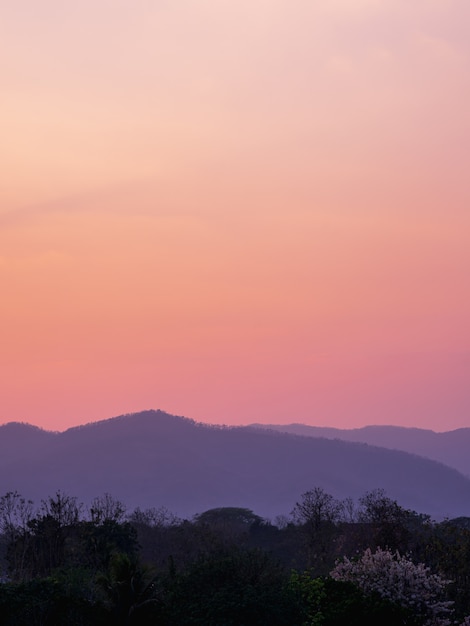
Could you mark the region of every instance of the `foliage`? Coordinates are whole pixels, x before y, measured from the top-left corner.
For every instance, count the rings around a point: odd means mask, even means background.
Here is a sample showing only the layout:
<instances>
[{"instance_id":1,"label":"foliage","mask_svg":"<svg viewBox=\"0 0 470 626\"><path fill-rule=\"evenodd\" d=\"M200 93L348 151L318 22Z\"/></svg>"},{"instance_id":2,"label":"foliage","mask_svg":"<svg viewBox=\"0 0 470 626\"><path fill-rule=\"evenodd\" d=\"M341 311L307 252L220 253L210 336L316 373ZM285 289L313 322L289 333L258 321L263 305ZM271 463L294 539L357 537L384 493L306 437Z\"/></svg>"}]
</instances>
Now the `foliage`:
<instances>
[{"instance_id":1,"label":"foliage","mask_svg":"<svg viewBox=\"0 0 470 626\"><path fill-rule=\"evenodd\" d=\"M321 626L400 626L404 625L411 626L417 626L421 624L421 620L411 611L383 597L377 593L365 593L358 587L352 583L343 581L338 581L331 578L324 578L324 585L325 596L321 606L322 618Z\"/></svg>"},{"instance_id":2,"label":"foliage","mask_svg":"<svg viewBox=\"0 0 470 626\"><path fill-rule=\"evenodd\" d=\"M449 595L454 600L456 612L461 616L470 613L470 556L470 532L461 518L456 520L448 520L434 525L426 541L422 547L420 557L429 565L435 569L439 569L446 577L453 581L449 586Z\"/></svg>"},{"instance_id":3,"label":"foliage","mask_svg":"<svg viewBox=\"0 0 470 626\"><path fill-rule=\"evenodd\" d=\"M327 577L325 578L313 577L309 570L302 573L293 570L290 580L290 589L296 593L302 616L301 626L363 626L367 625L396 626L400 624L415 624L412 613L395 603L382 597L377 593L366 594L357 586L349 582L339 581Z\"/></svg>"},{"instance_id":4,"label":"foliage","mask_svg":"<svg viewBox=\"0 0 470 626\"><path fill-rule=\"evenodd\" d=\"M93 515L92 520L85 520L82 515L84 507L73 498L58 491L55 496L43 501L35 516L28 511L28 517L24 523L9 526L7 559L9 563L9 577L16 582L28 581L34 578L46 578L59 568L84 567L96 571L106 569L113 553L120 552L131 554L137 552L136 530L128 523L115 521L117 508L113 514L106 513ZM4 505L4 510L10 510L13 501L17 509L16 520L25 509L25 503L14 493L8 500L8 509ZM110 499L105 499L105 504L111 506Z\"/></svg>"},{"instance_id":5,"label":"foliage","mask_svg":"<svg viewBox=\"0 0 470 626\"><path fill-rule=\"evenodd\" d=\"M83 587L70 589L64 581L56 577L41 579L35 579L24 583L0 585L0 613L2 626L65 626L88 626L92 624L105 624L106 613L99 604L84 598Z\"/></svg>"},{"instance_id":6,"label":"foliage","mask_svg":"<svg viewBox=\"0 0 470 626\"><path fill-rule=\"evenodd\" d=\"M105 599L105 605L109 610L113 618L113 623L117 626L125 626L134 624L153 623L154 618L157 614L159 601L156 594L156 583L155 572L149 567L141 564L136 556L131 557L127 554L117 553L112 557L107 574L98 576L97 583L103 592Z\"/></svg>"},{"instance_id":7,"label":"foliage","mask_svg":"<svg viewBox=\"0 0 470 626\"><path fill-rule=\"evenodd\" d=\"M322 612L322 608L326 598L325 585L322 579L312 577L308 571L300 573L294 569L291 573L289 584L290 589L296 596L302 612L302 619L301 626L322 626L324 623L324 616Z\"/></svg>"},{"instance_id":8,"label":"foliage","mask_svg":"<svg viewBox=\"0 0 470 626\"><path fill-rule=\"evenodd\" d=\"M166 584L166 623L177 626L195 625L206 626L264 626L268 623L272 626L290 626L299 623L299 612L292 600L292 596L282 567L271 559L268 555L257 550L241 550L233 549L198 559L183 572L170 574Z\"/></svg>"},{"instance_id":9,"label":"foliage","mask_svg":"<svg viewBox=\"0 0 470 626\"><path fill-rule=\"evenodd\" d=\"M0 624L5 625L88 626L164 624L168 626L203 625L343 626L444 624L450 616L456 625L470 613L470 534L468 517L434 524L428 517L404 509L381 490L370 491L356 504L351 500L339 501L319 487L303 493L290 515L274 525L244 507L222 507L206 511L189 520L182 520L163 507L135 511L127 516L124 505L107 493L93 501L89 509L61 491L41 502L38 509L14 491L0 498ZM413 561L400 555L413 553Z\"/></svg>"}]
</instances>

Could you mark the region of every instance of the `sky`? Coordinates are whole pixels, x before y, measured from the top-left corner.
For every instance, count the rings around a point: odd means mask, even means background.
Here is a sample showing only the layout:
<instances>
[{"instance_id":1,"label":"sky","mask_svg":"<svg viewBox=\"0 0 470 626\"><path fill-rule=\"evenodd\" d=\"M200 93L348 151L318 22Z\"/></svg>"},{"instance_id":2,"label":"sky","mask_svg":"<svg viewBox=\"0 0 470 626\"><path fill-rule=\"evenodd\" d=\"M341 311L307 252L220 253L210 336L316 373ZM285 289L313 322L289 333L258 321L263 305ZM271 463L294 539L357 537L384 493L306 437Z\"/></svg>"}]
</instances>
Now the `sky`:
<instances>
[{"instance_id":1,"label":"sky","mask_svg":"<svg viewBox=\"0 0 470 626\"><path fill-rule=\"evenodd\" d=\"M368 424L392 424L444 431L470 425L470 51L469 0L278 0L17 0L0 4L0 422L23 421L54 430L153 407L208 423L303 423L353 429Z\"/></svg>"}]
</instances>

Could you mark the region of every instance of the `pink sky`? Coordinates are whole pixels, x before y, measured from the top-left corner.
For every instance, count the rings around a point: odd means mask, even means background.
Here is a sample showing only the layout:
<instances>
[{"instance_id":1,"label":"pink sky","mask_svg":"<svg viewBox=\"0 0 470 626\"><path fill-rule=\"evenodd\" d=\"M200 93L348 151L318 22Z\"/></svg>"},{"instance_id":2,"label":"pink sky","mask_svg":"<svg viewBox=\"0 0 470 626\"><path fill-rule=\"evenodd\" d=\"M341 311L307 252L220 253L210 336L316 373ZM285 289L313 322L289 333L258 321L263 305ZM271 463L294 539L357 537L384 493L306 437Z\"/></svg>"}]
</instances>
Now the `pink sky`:
<instances>
[{"instance_id":1,"label":"pink sky","mask_svg":"<svg viewBox=\"0 0 470 626\"><path fill-rule=\"evenodd\" d=\"M294 422L345 427L387 423L447 430L470 425L470 54L469 0L122 0L41 0L18 0L0 5L1 76L0 121L0 422L19 420L57 429L152 407L211 423Z\"/></svg>"}]
</instances>

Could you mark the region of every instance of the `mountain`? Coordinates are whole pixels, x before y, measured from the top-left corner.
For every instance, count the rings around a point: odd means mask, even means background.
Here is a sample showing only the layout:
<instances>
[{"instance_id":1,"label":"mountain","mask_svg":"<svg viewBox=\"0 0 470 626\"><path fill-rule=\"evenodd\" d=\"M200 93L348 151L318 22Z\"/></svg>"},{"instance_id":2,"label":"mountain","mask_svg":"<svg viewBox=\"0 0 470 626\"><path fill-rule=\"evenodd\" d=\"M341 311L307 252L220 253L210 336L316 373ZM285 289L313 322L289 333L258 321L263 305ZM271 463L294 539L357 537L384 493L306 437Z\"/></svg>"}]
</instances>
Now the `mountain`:
<instances>
[{"instance_id":1,"label":"mountain","mask_svg":"<svg viewBox=\"0 0 470 626\"><path fill-rule=\"evenodd\" d=\"M230 506L246 507L265 517L289 513L302 493L316 486L322 487L337 498L351 497L356 499L367 491L381 487L404 507L431 514L435 518L470 515L470 480L440 463L403 452L358 443L292 435L244 427L214 427L197 423L187 418L172 416L161 411L148 411L137 414L126 415L67 430L62 433L50 433L25 425L7 425L0 427L0 495L15 490L36 502L61 490L85 502L106 492L122 500L130 510L135 507L165 506L180 516L189 516L213 507Z\"/></svg>"},{"instance_id":2,"label":"mountain","mask_svg":"<svg viewBox=\"0 0 470 626\"><path fill-rule=\"evenodd\" d=\"M345 441L358 442L403 451L422 456L438 461L447 465L470 477L470 428L463 428L451 431L438 433L431 430L393 426L368 426L356 429L340 429L325 427L318 427L295 423L286 425L271 425L253 424L252 427L273 430L281 432L313 437L323 437L329 439L339 439Z\"/></svg>"}]
</instances>

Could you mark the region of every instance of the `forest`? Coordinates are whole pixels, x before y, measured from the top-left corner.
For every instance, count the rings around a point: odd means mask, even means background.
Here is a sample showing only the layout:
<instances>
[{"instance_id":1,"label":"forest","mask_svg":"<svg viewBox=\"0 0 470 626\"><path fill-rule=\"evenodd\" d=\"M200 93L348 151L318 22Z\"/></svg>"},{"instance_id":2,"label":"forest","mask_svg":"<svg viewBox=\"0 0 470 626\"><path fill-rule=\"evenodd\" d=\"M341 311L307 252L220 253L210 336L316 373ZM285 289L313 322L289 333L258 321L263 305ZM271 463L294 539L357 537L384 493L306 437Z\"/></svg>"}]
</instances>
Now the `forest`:
<instances>
[{"instance_id":1,"label":"forest","mask_svg":"<svg viewBox=\"0 0 470 626\"><path fill-rule=\"evenodd\" d=\"M98 496L87 506L60 490L37 505L13 491L0 497L0 621L2 626L187 625L214 626L357 626L366 624L425 626L470 625L470 518L449 519L437 522L425 515L406 509L380 489L365 493L358 501L336 499L321 488L315 486L294 503L290 514L269 521L247 508L228 507L209 509L189 519L181 519L164 507L127 511L124 504L109 494Z\"/></svg>"}]
</instances>

